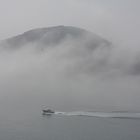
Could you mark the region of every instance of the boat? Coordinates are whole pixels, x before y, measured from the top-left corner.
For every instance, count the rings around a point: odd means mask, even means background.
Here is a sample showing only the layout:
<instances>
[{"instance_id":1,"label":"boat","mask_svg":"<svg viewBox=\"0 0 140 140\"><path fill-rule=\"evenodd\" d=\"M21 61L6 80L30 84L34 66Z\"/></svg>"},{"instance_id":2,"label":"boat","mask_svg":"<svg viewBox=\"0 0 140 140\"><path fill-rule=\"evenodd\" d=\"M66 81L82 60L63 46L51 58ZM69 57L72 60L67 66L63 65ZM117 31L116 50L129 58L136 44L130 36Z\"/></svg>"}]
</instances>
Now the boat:
<instances>
[{"instance_id":1,"label":"boat","mask_svg":"<svg viewBox=\"0 0 140 140\"><path fill-rule=\"evenodd\" d=\"M45 109L47 110L41 110L43 111L43 115L51 115L55 113L56 112L50 109Z\"/></svg>"}]
</instances>

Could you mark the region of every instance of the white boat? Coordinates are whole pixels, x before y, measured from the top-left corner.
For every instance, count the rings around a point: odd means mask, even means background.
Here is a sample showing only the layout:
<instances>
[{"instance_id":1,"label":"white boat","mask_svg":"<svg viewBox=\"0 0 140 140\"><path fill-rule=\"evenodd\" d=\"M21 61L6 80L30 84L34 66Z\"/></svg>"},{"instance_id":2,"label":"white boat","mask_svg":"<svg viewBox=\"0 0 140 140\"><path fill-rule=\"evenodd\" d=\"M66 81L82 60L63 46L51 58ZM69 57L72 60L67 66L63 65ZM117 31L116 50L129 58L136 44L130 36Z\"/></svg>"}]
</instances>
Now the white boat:
<instances>
[{"instance_id":1,"label":"white boat","mask_svg":"<svg viewBox=\"0 0 140 140\"><path fill-rule=\"evenodd\" d=\"M56 112L50 109L45 109L47 110L41 110L44 112L41 114L46 115L51 115L55 113Z\"/></svg>"}]
</instances>

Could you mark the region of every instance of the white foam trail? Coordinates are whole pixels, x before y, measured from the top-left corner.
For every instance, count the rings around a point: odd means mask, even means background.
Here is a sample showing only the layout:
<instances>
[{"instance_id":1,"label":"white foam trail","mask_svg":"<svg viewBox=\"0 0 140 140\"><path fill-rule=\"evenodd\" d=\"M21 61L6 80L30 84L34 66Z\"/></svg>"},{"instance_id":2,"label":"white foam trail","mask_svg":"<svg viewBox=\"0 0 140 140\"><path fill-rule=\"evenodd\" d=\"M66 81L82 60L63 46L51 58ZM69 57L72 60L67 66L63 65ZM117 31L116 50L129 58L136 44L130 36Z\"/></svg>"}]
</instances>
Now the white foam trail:
<instances>
[{"instance_id":1,"label":"white foam trail","mask_svg":"<svg viewBox=\"0 0 140 140\"><path fill-rule=\"evenodd\" d=\"M100 117L104 118L102 117L109 118L122 118L126 119L124 118L135 119L140 119L140 113L136 113L124 112L84 112L80 111L82 112L55 112L56 115L65 116L80 116L95 117Z\"/></svg>"}]
</instances>

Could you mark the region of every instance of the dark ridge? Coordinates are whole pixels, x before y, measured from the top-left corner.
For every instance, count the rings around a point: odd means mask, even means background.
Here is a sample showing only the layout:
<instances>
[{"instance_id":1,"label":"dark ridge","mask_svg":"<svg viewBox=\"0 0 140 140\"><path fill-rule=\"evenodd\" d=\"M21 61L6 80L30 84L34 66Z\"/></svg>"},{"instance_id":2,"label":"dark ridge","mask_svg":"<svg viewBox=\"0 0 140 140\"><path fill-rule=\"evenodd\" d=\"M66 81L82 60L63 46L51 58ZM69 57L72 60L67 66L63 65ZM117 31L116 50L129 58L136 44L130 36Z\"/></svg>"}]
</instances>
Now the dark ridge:
<instances>
[{"instance_id":1,"label":"dark ridge","mask_svg":"<svg viewBox=\"0 0 140 140\"><path fill-rule=\"evenodd\" d=\"M104 45L109 46L110 43L106 40L90 32L80 28L69 26L54 26L56 27L41 28L35 29L25 32L24 33L8 39L2 41L0 45L6 48L11 49L17 49L27 44L32 43L36 43L37 46L54 46L58 45L67 39L70 39L70 41L75 42L83 42L83 45L86 39L86 45L92 48L96 46L96 47L101 44L106 44Z\"/></svg>"}]
</instances>

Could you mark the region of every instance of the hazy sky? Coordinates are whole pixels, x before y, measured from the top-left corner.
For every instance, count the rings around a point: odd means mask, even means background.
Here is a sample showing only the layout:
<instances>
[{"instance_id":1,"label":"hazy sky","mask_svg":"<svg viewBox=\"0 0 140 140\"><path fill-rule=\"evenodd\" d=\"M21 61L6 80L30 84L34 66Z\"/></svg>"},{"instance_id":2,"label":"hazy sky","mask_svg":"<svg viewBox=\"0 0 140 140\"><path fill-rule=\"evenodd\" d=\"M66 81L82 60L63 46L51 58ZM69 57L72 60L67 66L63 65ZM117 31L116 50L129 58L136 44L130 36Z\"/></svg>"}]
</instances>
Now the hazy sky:
<instances>
[{"instance_id":1,"label":"hazy sky","mask_svg":"<svg viewBox=\"0 0 140 140\"><path fill-rule=\"evenodd\" d=\"M77 47L77 44L73 44L71 39L64 42L56 47L52 47L49 51L37 54L33 51L37 44L28 44L20 50L13 53L9 53L1 52L0 57L0 101L4 102L3 106L5 107L5 104L13 104L17 101L16 107L22 100L23 106L26 106L25 102L33 105L33 107L42 105L42 102L48 103L54 107L59 106L61 109L61 105L67 108L81 109L93 107L101 108L120 109L125 110L130 109L139 110L140 102L140 96L139 94L140 88L139 84L140 80L140 50L139 46L140 42L139 35L140 37L140 27L139 29L140 21L139 17L140 9L140 0L0 0L0 38L2 39L19 34L34 28L43 27L62 25L75 26L84 28L102 36L115 44L107 53L104 58L104 50L100 47L89 54L88 48L82 49L82 47ZM78 74L81 68L88 71L82 75L68 78L65 74L71 68L72 72ZM102 70L99 74L94 73L94 70ZM82 44L83 38L81 38L82 41L77 40ZM93 70L92 76L89 72ZM82 57L77 56L79 53ZM108 61L99 61L102 60L106 60ZM96 64L102 64L100 65L94 65Z\"/></svg>"},{"instance_id":2,"label":"hazy sky","mask_svg":"<svg viewBox=\"0 0 140 140\"><path fill-rule=\"evenodd\" d=\"M108 39L118 43L129 44L139 44L140 28L139 29L140 22L139 15L140 11L139 7L140 7L140 0L0 0L0 38L3 39L11 36L16 35L33 28L60 25L69 25L81 27L92 31Z\"/></svg>"}]
</instances>

